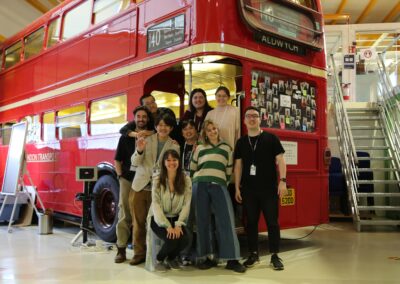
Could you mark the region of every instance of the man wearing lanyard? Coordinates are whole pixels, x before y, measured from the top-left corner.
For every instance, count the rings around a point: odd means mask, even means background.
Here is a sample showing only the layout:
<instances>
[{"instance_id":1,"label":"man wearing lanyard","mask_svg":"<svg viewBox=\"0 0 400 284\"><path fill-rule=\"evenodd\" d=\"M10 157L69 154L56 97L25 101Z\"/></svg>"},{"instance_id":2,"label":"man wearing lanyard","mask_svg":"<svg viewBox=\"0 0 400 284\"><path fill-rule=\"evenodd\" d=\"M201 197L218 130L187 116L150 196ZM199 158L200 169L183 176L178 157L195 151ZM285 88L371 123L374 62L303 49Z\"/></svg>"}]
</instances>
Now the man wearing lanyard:
<instances>
[{"instance_id":1,"label":"man wearing lanyard","mask_svg":"<svg viewBox=\"0 0 400 284\"><path fill-rule=\"evenodd\" d=\"M270 264L274 270L284 270L282 260L278 257L280 237L280 229L278 221L279 197L283 196L287 194L286 181L286 164L283 156L284 150L278 138L273 134L260 130L260 110L254 107L248 107L245 111L245 124L249 134L240 138L237 142L235 149L235 197L236 201L243 204L247 217L247 225L246 227L248 243L249 255L247 259L243 264L247 267L251 267L259 263L258 250L258 223L260 212L262 211L268 228L269 246L269 250L272 255ZM278 180L276 163L278 167L280 179Z\"/></svg>"}]
</instances>

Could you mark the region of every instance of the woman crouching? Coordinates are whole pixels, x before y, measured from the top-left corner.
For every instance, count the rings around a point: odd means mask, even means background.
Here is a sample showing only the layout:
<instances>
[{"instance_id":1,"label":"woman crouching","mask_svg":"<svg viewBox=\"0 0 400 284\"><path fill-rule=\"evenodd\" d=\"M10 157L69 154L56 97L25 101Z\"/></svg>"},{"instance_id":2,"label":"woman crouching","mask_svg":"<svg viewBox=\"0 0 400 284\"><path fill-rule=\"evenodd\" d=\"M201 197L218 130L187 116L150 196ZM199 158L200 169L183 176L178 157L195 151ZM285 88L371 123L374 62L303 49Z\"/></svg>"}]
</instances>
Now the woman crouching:
<instances>
[{"instance_id":1,"label":"woman crouching","mask_svg":"<svg viewBox=\"0 0 400 284\"><path fill-rule=\"evenodd\" d=\"M167 150L162 157L160 175L153 178L152 185L152 201L151 208L149 212L151 231L164 242L157 253L154 267L155 271L164 272L168 269L180 269L177 259L180 253L188 244L188 237L184 230L190 209L192 191L190 178L186 176L183 171L178 152L174 150ZM148 253L152 254L152 250L156 251L155 242L149 241L151 248ZM148 255L146 262L151 261L152 257Z\"/></svg>"}]
</instances>

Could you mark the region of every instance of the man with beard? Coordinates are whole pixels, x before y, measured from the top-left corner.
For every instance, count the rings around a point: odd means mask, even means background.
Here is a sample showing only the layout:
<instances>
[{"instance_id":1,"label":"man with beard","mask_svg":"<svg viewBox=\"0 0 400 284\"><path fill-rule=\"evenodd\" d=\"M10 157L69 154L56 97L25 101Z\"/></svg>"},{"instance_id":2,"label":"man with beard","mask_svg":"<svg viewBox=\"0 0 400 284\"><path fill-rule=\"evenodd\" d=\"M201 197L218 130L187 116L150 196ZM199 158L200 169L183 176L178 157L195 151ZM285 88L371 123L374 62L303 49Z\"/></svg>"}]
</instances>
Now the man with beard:
<instances>
[{"instance_id":1,"label":"man with beard","mask_svg":"<svg viewBox=\"0 0 400 284\"><path fill-rule=\"evenodd\" d=\"M118 251L114 261L117 263L123 263L126 259L126 248L128 240L131 234L132 220L129 201L129 194L131 189L131 185L136 171L131 166L131 157L135 151L136 147L136 138L122 135L119 140L115 156L115 168L118 176L120 188L119 197L119 202L118 221L116 229L117 237L117 245ZM152 129L153 127L150 122L151 113L147 108L140 106L133 111L134 117L135 127L134 131L136 132L138 137L145 137L145 133Z\"/></svg>"}]
</instances>

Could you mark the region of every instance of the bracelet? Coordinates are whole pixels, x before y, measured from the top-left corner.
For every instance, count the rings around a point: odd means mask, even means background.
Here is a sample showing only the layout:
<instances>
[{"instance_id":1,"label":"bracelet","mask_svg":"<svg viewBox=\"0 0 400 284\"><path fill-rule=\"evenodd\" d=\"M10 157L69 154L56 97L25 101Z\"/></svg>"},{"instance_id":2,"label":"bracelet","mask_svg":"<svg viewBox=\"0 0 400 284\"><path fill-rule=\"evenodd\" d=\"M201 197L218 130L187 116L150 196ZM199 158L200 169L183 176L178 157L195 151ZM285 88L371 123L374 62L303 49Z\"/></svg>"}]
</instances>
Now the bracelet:
<instances>
[{"instance_id":1,"label":"bracelet","mask_svg":"<svg viewBox=\"0 0 400 284\"><path fill-rule=\"evenodd\" d=\"M280 178L280 182L281 181L285 183L287 182L286 178Z\"/></svg>"}]
</instances>

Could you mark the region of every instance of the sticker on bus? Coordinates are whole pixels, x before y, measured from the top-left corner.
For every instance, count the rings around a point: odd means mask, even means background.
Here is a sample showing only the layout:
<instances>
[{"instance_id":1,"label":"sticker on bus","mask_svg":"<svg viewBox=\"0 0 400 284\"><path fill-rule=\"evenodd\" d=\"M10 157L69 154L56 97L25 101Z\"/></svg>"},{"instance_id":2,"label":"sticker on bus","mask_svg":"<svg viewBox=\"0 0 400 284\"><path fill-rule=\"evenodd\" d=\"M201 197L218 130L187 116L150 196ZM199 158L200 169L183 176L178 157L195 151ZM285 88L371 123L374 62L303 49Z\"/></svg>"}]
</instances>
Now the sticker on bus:
<instances>
[{"instance_id":1,"label":"sticker on bus","mask_svg":"<svg viewBox=\"0 0 400 284\"><path fill-rule=\"evenodd\" d=\"M281 206L291 206L295 205L295 189L293 188L288 188L288 194L282 197L281 200Z\"/></svg>"}]
</instances>

